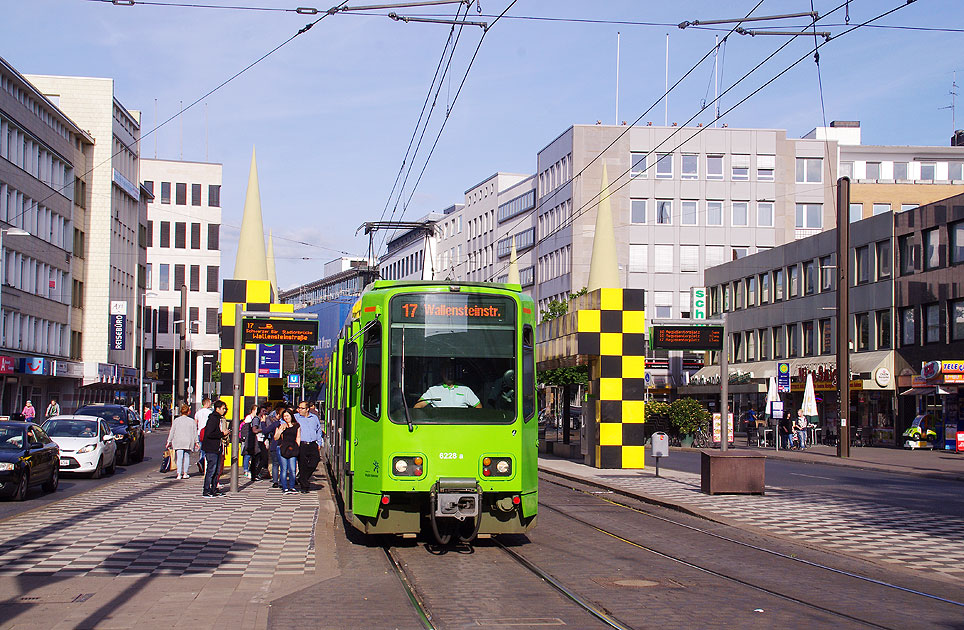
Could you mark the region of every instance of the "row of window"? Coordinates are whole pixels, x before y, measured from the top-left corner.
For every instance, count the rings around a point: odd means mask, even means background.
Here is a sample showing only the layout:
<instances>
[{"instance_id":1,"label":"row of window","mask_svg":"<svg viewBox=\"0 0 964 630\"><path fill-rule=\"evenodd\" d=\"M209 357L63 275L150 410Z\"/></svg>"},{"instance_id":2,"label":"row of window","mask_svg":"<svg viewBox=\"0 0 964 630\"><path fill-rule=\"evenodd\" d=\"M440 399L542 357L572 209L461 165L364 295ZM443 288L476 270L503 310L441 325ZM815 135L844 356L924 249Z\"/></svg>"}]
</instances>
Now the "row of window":
<instances>
[{"instance_id":1,"label":"row of window","mask_svg":"<svg viewBox=\"0 0 964 630\"><path fill-rule=\"evenodd\" d=\"M840 175L859 180L874 180L937 181L964 180L964 162L916 161L907 162L895 161L891 162L871 161L862 162L844 161L840 162Z\"/></svg>"},{"instance_id":2,"label":"row of window","mask_svg":"<svg viewBox=\"0 0 964 630\"><path fill-rule=\"evenodd\" d=\"M187 284L190 291L195 292L201 291L201 265L165 264L158 264L158 276L156 285L153 280L153 265L148 262L146 277L147 284L146 288L150 290L155 289L161 291L179 291L181 287ZM210 266L206 267L206 291L210 293L217 293L219 289L219 266ZM173 284L171 280L171 270L173 266ZM184 278L187 272L188 277Z\"/></svg>"},{"instance_id":3,"label":"row of window","mask_svg":"<svg viewBox=\"0 0 964 630\"><path fill-rule=\"evenodd\" d=\"M513 241L518 254L533 247L535 240L535 232L534 228L529 228L499 240L497 244L497 254L500 258L505 257L510 255Z\"/></svg>"},{"instance_id":4,"label":"row of window","mask_svg":"<svg viewBox=\"0 0 964 630\"><path fill-rule=\"evenodd\" d=\"M702 178L706 180L724 180L724 168L725 156L721 154L709 154L681 153L677 161L675 153L631 152L631 177L644 179L649 177L649 171L655 164L655 179L673 179L678 172L680 180L697 180ZM730 181L749 181L754 157L747 154L729 154ZM797 182L821 181L821 158L797 158ZM757 181L774 181L776 156L772 155L756 155L755 168ZM703 165L702 174L700 166L701 161Z\"/></svg>"},{"instance_id":5,"label":"row of window","mask_svg":"<svg viewBox=\"0 0 964 630\"><path fill-rule=\"evenodd\" d=\"M849 222L852 223L860 220L864 218L863 213L863 203L851 203L849 207ZM872 216L887 213L892 211L892 207L890 203L872 203ZM919 204L900 204L900 212L908 211L919 207Z\"/></svg>"},{"instance_id":6,"label":"row of window","mask_svg":"<svg viewBox=\"0 0 964 630\"><path fill-rule=\"evenodd\" d=\"M31 257L18 252L5 250L4 257L5 284L28 293L63 303L67 303L65 288L69 272L57 268Z\"/></svg>"},{"instance_id":7,"label":"row of window","mask_svg":"<svg viewBox=\"0 0 964 630\"><path fill-rule=\"evenodd\" d=\"M572 217L572 200L568 199L561 203L540 214L538 218L538 232L541 237L545 237L554 232L561 226L566 224Z\"/></svg>"},{"instance_id":8,"label":"row of window","mask_svg":"<svg viewBox=\"0 0 964 630\"><path fill-rule=\"evenodd\" d=\"M346 296L359 296L364 288L365 275L355 275L331 284L327 284L302 290L297 296L290 296L283 300L286 303L295 303L314 304L319 302L330 301Z\"/></svg>"},{"instance_id":9,"label":"row of window","mask_svg":"<svg viewBox=\"0 0 964 630\"><path fill-rule=\"evenodd\" d=\"M402 279L410 275L421 271L424 260L424 251L417 251L395 261L383 268L382 277L389 280Z\"/></svg>"},{"instance_id":10,"label":"row of window","mask_svg":"<svg viewBox=\"0 0 964 630\"><path fill-rule=\"evenodd\" d=\"M455 234L458 234L462 232L462 216L460 214L451 220L446 222L442 225L440 227L442 238L449 238Z\"/></svg>"},{"instance_id":11,"label":"row of window","mask_svg":"<svg viewBox=\"0 0 964 630\"><path fill-rule=\"evenodd\" d=\"M651 220L658 225L689 225L724 226L724 201L709 201L685 200L677 202L666 200L631 199L631 223L636 224L647 224L651 221L650 207L654 210ZM797 204L798 222L797 227L819 227L822 223L822 204ZM751 226L750 201L734 201L730 205L728 226ZM756 203L756 209L754 225L758 227L774 227L774 203L761 201Z\"/></svg>"},{"instance_id":12,"label":"row of window","mask_svg":"<svg viewBox=\"0 0 964 630\"><path fill-rule=\"evenodd\" d=\"M0 183L0 220L12 226L26 230L32 235L62 249L67 249L67 236L70 231L69 227L70 221L11 186L5 183Z\"/></svg>"},{"instance_id":13,"label":"row of window","mask_svg":"<svg viewBox=\"0 0 964 630\"><path fill-rule=\"evenodd\" d=\"M175 183L174 188L174 201L175 205L187 205L187 183ZM220 207L220 190L221 186L212 184L207 186L208 193L207 202L207 207ZM202 206L202 184L191 183L191 206ZM171 204L171 182L160 182L160 204ZM154 182L150 180L147 180L142 184L155 196L154 186Z\"/></svg>"},{"instance_id":14,"label":"row of window","mask_svg":"<svg viewBox=\"0 0 964 630\"><path fill-rule=\"evenodd\" d=\"M899 335L900 345L905 346L912 346L920 344L950 343L956 341L964 341L964 298L946 302L946 311L942 313L941 303L934 303L907 307L899 309L899 320L901 328ZM946 340L942 330L947 330Z\"/></svg>"},{"instance_id":15,"label":"row of window","mask_svg":"<svg viewBox=\"0 0 964 630\"><path fill-rule=\"evenodd\" d=\"M8 119L0 117L0 158L4 158L57 192L69 198L73 191L73 171L72 166L63 161L45 145Z\"/></svg>"},{"instance_id":16,"label":"row of window","mask_svg":"<svg viewBox=\"0 0 964 630\"><path fill-rule=\"evenodd\" d=\"M148 221L147 232L147 247L171 248L171 221L159 221L158 241L155 245L154 236L154 221ZM187 249L187 222L174 222L174 241L173 248L178 249ZM207 250L219 250L219 232L220 224L209 223L207 227ZM202 249L202 223L192 222L190 226L190 249Z\"/></svg>"},{"instance_id":17,"label":"row of window","mask_svg":"<svg viewBox=\"0 0 964 630\"><path fill-rule=\"evenodd\" d=\"M571 245L567 245L538 258L538 272L539 282L545 282L550 280L570 273L571 269Z\"/></svg>"},{"instance_id":18,"label":"row of window","mask_svg":"<svg viewBox=\"0 0 964 630\"><path fill-rule=\"evenodd\" d=\"M468 222L468 238L470 239L482 236L482 235L495 227L495 211L488 211L475 218Z\"/></svg>"},{"instance_id":19,"label":"row of window","mask_svg":"<svg viewBox=\"0 0 964 630\"><path fill-rule=\"evenodd\" d=\"M917 237L914 233L902 235L897 238L898 254L898 271L901 276L910 275L919 270L927 271L939 268L945 265L955 265L964 263L964 221L959 221L947 225L947 257L945 263L941 258L941 231L940 226L921 231L921 246L919 251L916 244Z\"/></svg>"},{"instance_id":20,"label":"row of window","mask_svg":"<svg viewBox=\"0 0 964 630\"><path fill-rule=\"evenodd\" d=\"M32 112L59 135L69 141L71 136L68 128L51 114L45 105L35 99L28 90L26 90L17 85L12 79L5 75L0 78L0 88L11 95L25 107Z\"/></svg>"},{"instance_id":21,"label":"row of window","mask_svg":"<svg viewBox=\"0 0 964 630\"><path fill-rule=\"evenodd\" d=\"M519 279L521 287L526 287L534 284L535 274L535 266L529 266L519 270ZM508 273L499 276L496 280L497 283L508 283Z\"/></svg>"},{"instance_id":22,"label":"row of window","mask_svg":"<svg viewBox=\"0 0 964 630\"><path fill-rule=\"evenodd\" d=\"M530 190L505 203L499 205L497 214L499 222L502 222L525 212L531 209L535 206L535 190Z\"/></svg>"},{"instance_id":23,"label":"row of window","mask_svg":"<svg viewBox=\"0 0 964 630\"><path fill-rule=\"evenodd\" d=\"M569 181L572 177L572 155L571 152L542 171L539 175L538 189L540 198L555 190Z\"/></svg>"},{"instance_id":24,"label":"row of window","mask_svg":"<svg viewBox=\"0 0 964 630\"><path fill-rule=\"evenodd\" d=\"M51 321L41 318L16 312L4 310L2 320L2 330L0 334L4 347L13 350L60 356L67 356L69 348L67 336L69 329L65 324Z\"/></svg>"},{"instance_id":25,"label":"row of window","mask_svg":"<svg viewBox=\"0 0 964 630\"><path fill-rule=\"evenodd\" d=\"M831 256L826 256L815 260L811 260L740 279L725 284L712 287L709 293L709 312L715 315L725 312L757 306L821 292L833 291L835 286L833 273L834 269Z\"/></svg>"},{"instance_id":26,"label":"row of window","mask_svg":"<svg viewBox=\"0 0 964 630\"><path fill-rule=\"evenodd\" d=\"M161 334L180 334L182 323L174 324L183 321L181 307L177 306L171 308L167 306L156 307L156 333ZM191 334L198 334L201 330L200 325L204 325L204 334L214 335L219 333L219 319L217 307L205 309L205 321L200 321L200 309L196 307L189 307L188 320L191 324L189 330ZM144 317L145 333L154 333L152 317L148 315ZM146 313L152 309L147 309Z\"/></svg>"}]
</instances>

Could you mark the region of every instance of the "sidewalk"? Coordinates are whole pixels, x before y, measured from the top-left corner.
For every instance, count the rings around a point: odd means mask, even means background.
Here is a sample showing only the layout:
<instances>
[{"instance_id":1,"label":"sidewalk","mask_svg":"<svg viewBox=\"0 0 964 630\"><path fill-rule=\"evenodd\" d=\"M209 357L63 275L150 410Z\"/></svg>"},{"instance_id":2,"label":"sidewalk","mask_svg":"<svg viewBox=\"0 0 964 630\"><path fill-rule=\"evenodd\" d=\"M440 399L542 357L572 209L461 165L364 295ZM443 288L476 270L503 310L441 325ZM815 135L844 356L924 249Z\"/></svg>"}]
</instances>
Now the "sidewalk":
<instances>
[{"instance_id":1,"label":"sidewalk","mask_svg":"<svg viewBox=\"0 0 964 630\"><path fill-rule=\"evenodd\" d=\"M932 578L964 584L964 523L962 519L885 505L856 498L848 498L767 485L766 495L705 495L700 490L701 475L663 469L658 479L652 467L642 470L598 469L573 461L542 455L539 459L540 470L571 480L585 483L644 501L743 529L755 530L819 549L841 554L890 567L915 570ZM830 457L817 453L784 453L787 458L808 457Z\"/></svg>"}]
</instances>

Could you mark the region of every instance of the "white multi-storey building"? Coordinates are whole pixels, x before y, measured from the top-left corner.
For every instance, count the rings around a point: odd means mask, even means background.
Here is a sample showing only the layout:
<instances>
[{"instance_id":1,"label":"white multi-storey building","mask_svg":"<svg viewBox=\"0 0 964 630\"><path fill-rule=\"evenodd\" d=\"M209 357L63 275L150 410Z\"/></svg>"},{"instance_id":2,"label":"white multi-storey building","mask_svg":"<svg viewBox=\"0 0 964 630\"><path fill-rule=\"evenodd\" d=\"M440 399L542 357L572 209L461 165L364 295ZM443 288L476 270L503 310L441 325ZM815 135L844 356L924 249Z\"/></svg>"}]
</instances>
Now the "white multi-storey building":
<instances>
[{"instance_id":1,"label":"white multi-storey building","mask_svg":"<svg viewBox=\"0 0 964 630\"><path fill-rule=\"evenodd\" d=\"M146 257L143 240L146 223L146 197L136 183L139 179L140 113L126 108L114 95L114 80L107 78L25 75L28 80L95 140L86 176L89 201L82 232L85 274L82 290L83 330L80 336L81 354L83 362L84 402L110 399L123 391L136 392L140 329L136 309ZM110 326L111 315L124 315L125 328Z\"/></svg>"},{"instance_id":2,"label":"white multi-storey building","mask_svg":"<svg viewBox=\"0 0 964 630\"><path fill-rule=\"evenodd\" d=\"M221 215L220 195L222 178L222 164L153 159L142 159L141 174L144 187L153 193L153 199L148 206L147 239L147 265L146 324L148 362L161 377L159 386L164 393L172 390L174 374L171 370L179 352L183 322L188 322L184 337L187 359L187 374L193 393L188 398L192 404L208 392L204 385L210 382L210 370L215 361L219 347L220 272L221 262L220 237ZM187 313L182 312L181 286L186 287Z\"/></svg>"}]
</instances>

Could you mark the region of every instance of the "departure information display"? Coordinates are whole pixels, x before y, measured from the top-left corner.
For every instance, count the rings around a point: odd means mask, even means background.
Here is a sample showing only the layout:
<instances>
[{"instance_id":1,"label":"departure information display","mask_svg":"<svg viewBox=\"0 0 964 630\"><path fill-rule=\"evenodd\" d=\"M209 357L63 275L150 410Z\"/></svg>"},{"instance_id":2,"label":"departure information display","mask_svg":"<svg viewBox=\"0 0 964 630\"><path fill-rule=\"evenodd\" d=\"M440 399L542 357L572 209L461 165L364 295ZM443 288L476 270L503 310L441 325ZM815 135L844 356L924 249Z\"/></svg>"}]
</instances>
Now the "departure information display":
<instances>
[{"instance_id":1,"label":"departure information display","mask_svg":"<svg viewBox=\"0 0 964 630\"><path fill-rule=\"evenodd\" d=\"M652 331L652 345L653 349L676 350L707 350L718 351L723 349L723 326L653 326Z\"/></svg>"},{"instance_id":2,"label":"departure information display","mask_svg":"<svg viewBox=\"0 0 964 630\"><path fill-rule=\"evenodd\" d=\"M471 324L493 324L514 323L514 302L505 298L475 294L440 293L436 294L421 294L397 296L391 300L391 309L392 321L408 323L448 323Z\"/></svg>"},{"instance_id":3,"label":"departure information display","mask_svg":"<svg viewBox=\"0 0 964 630\"><path fill-rule=\"evenodd\" d=\"M246 318L243 321L243 343L304 345L315 346L318 342L318 320L293 320Z\"/></svg>"}]
</instances>

